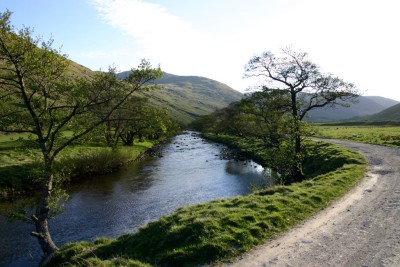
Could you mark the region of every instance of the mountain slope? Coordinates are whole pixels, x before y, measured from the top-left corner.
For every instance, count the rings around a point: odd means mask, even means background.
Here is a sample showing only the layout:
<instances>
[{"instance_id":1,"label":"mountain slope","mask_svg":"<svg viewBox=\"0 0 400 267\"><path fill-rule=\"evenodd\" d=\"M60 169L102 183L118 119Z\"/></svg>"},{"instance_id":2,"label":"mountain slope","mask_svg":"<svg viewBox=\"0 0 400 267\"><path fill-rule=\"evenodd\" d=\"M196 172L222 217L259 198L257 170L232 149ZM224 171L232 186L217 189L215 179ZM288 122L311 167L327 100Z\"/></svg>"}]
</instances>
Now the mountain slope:
<instances>
[{"instance_id":1,"label":"mountain slope","mask_svg":"<svg viewBox=\"0 0 400 267\"><path fill-rule=\"evenodd\" d=\"M150 98L150 102L154 105L162 108L166 108L171 117L176 120L185 124L190 122L194 119L211 113L217 109L220 109L226 106L232 102L240 100L243 96L240 92L236 91L228 86L217 81L203 77L195 76L180 76L167 73L164 73L164 76L156 81L156 84L160 85L164 88L142 93ZM125 78L130 72L123 72L116 75L121 79Z\"/></svg>"},{"instance_id":2,"label":"mountain slope","mask_svg":"<svg viewBox=\"0 0 400 267\"><path fill-rule=\"evenodd\" d=\"M363 120L380 121L400 121L400 103L396 105L395 105L380 112L376 114L362 118Z\"/></svg>"},{"instance_id":3,"label":"mountain slope","mask_svg":"<svg viewBox=\"0 0 400 267\"><path fill-rule=\"evenodd\" d=\"M383 97L377 96L364 96L362 97L370 99L379 104L387 108L395 105L399 103L398 101L391 99Z\"/></svg>"},{"instance_id":4,"label":"mountain slope","mask_svg":"<svg viewBox=\"0 0 400 267\"><path fill-rule=\"evenodd\" d=\"M308 115L307 120L311 122L325 122L340 121L363 117L369 115L375 114L380 112L398 103L397 101L390 99L382 97L374 96L360 96L357 103L353 104L349 107L344 107L338 106L334 108L329 107L318 109L311 110Z\"/></svg>"}]
</instances>

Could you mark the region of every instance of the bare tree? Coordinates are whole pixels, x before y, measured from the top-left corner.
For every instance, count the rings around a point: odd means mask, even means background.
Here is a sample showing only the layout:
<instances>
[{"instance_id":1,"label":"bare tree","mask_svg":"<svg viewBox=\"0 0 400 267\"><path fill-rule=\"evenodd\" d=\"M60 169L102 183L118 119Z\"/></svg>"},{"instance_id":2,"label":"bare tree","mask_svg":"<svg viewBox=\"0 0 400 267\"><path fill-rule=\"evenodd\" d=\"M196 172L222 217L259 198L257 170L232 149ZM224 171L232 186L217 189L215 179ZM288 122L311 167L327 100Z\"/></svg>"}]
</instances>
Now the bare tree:
<instances>
[{"instance_id":1,"label":"bare tree","mask_svg":"<svg viewBox=\"0 0 400 267\"><path fill-rule=\"evenodd\" d=\"M353 84L346 82L341 79L330 74L322 73L318 65L310 61L307 57L307 53L301 52L296 52L288 48L281 50L281 55L277 56L270 52L265 52L258 56L254 56L245 67L245 77L257 77L261 79L263 83L260 89L265 92L278 90L288 98L288 107L293 120L293 141L296 166L293 166L293 177L294 181L299 181L303 179L303 175L301 165L301 152L302 148L301 137L301 122L310 110L327 106L341 105L345 105L346 101L353 100L358 94L358 92Z\"/></svg>"}]
</instances>

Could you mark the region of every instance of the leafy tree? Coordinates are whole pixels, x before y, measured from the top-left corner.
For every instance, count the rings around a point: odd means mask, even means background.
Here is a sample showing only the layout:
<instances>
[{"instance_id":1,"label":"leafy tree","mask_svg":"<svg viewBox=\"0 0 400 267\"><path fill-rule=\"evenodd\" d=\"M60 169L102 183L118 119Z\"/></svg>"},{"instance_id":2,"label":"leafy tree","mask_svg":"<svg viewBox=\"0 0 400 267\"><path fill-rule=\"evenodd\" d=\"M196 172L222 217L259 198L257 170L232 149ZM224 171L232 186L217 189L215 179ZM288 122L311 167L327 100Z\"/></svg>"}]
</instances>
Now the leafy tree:
<instances>
[{"instance_id":1,"label":"leafy tree","mask_svg":"<svg viewBox=\"0 0 400 267\"><path fill-rule=\"evenodd\" d=\"M103 126L107 144L111 147L115 147L120 139L121 139L125 146L132 146L136 137L142 142L144 138L151 140L157 140L161 137L176 133L180 127L173 122L166 112L157 109L149 104L148 98L135 95L130 97L122 106L118 108L110 118L106 122Z\"/></svg>"},{"instance_id":2,"label":"leafy tree","mask_svg":"<svg viewBox=\"0 0 400 267\"><path fill-rule=\"evenodd\" d=\"M260 89L265 92L280 91L288 100L285 108L288 108L292 117L293 140L294 154L295 158L293 166L292 174L294 181L299 181L303 179L301 160L302 145L301 138L301 123L309 111L316 108L321 108L325 106L344 105L345 101L354 99L358 93L354 85L330 74L322 73L319 67L308 59L306 53L293 51L288 48L284 48L280 56L276 56L270 52L265 52L258 56L254 56L248 63L245 68L245 77L255 77L263 80L264 82Z\"/></svg>"},{"instance_id":3,"label":"leafy tree","mask_svg":"<svg viewBox=\"0 0 400 267\"><path fill-rule=\"evenodd\" d=\"M119 137L123 140L124 145L128 146L132 146L134 142L134 138L138 137L141 141L145 135L146 130L150 129L156 122L156 110L148 106L148 98L139 97L135 97L130 99L130 100L124 108L120 109L118 113L119 119L117 122L118 126L116 125L115 129L119 131Z\"/></svg>"},{"instance_id":4,"label":"leafy tree","mask_svg":"<svg viewBox=\"0 0 400 267\"><path fill-rule=\"evenodd\" d=\"M264 92L255 92L241 102L239 106L240 114L246 117L241 120L245 123L240 127L245 131L244 136L251 136L262 140L266 147L270 148L272 147L279 148L284 140L287 138L289 132L288 127L289 127L288 123L289 119L287 115L288 110L287 105L287 98L279 91L272 91L270 92L266 91Z\"/></svg>"},{"instance_id":5,"label":"leafy tree","mask_svg":"<svg viewBox=\"0 0 400 267\"><path fill-rule=\"evenodd\" d=\"M162 75L161 70L152 68L148 62L143 61L136 70L134 68L125 82L117 80L112 70L105 73L97 73L92 79L74 78L68 75L69 61L58 51L52 48L52 40L46 42L39 37L33 37L31 29L25 27L17 32L10 23L11 12L7 11L0 14L0 131L11 133L29 133L36 137L37 146L40 150L42 155L42 183L41 198L35 213L31 217L36 229L30 234L36 237L44 254L44 262L50 259L54 252L58 249L52 240L48 226L48 221L55 213L61 195L60 181L55 174L54 161L61 151L90 132L109 118L117 108L121 106L132 93L146 87L149 82ZM73 136L64 136L64 131L72 127L74 132ZM97 119L93 115L93 111L97 111Z\"/></svg>"}]
</instances>

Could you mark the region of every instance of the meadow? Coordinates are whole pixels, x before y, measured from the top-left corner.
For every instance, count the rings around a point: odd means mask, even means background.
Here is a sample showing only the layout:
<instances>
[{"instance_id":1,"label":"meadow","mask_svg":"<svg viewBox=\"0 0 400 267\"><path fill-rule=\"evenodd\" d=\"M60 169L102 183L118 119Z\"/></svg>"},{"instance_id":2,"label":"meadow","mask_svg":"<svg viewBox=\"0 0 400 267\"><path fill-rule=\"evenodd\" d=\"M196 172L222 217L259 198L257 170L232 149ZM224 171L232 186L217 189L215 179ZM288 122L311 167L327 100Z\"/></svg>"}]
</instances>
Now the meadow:
<instances>
[{"instance_id":1,"label":"meadow","mask_svg":"<svg viewBox=\"0 0 400 267\"><path fill-rule=\"evenodd\" d=\"M368 126L357 126L325 125L313 124L312 126L313 136L316 137L345 140L364 143L380 145L393 147L400 148L400 126L376 126L372 125Z\"/></svg>"}]
</instances>

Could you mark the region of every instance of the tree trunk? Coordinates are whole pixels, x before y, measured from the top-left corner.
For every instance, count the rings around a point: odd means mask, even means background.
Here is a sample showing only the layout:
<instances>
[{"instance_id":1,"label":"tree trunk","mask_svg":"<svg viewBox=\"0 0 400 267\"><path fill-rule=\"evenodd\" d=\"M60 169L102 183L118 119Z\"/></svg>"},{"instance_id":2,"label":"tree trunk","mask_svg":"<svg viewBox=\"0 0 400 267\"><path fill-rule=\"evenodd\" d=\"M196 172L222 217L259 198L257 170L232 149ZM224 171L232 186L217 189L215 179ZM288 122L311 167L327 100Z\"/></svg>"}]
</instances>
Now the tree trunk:
<instances>
[{"instance_id":1,"label":"tree trunk","mask_svg":"<svg viewBox=\"0 0 400 267\"><path fill-rule=\"evenodd\" d=\"M302 170L301 145L301 138L300 121L301 121L298 115L297 98L297 93L294 88L291 88L291 101L292 115L294 122L294 156L293 154L294 158L292 169L292 176L293 182L299 182L303 180L304 179L304 175Z\"/></svg>"},{"instance_id":2,"label":"tree trunk","mask_svg":"<svg viewBox=\"0 0 400 267\"><path fill-rule=\"evenodd\" d=\"M124 134L122 134L120 135L122 142L123 140L124 146L133 146L135 134L132 132L129 131Z\"/></svg>"},{"instance_id":3,"label":"tree trunk","mask_svg":"<svg viewBox=\"0 0 400 267\"><path fill-rule=\"evenodd\" d=\"M295 182L299 182L303 180L304 176L302 168L302 160L301 153L302 155L301 137L300 126L298 121L296 121L294 137L295 141L294 148L294 164L292 172L293 172L293 181Z\"/></svg>"},{"instance_id":4,"label":"tree trunk","mask_svg":"<svg viewBox=\"0 0 400 267\"><path fill-rule=\"evenodd\" d=\"M48 226L48 221L50 218L50 212L51 208L49 203L52 196L53 183L52 166L52 162L45 162L45 171L43 179L45 181L39 206L36 210L35 215L32 215L31 218L35 225L36 231L31 233L32 236L36 237L42 250L43 254L42 264L48 263L53 255L58 249L58 248L52 240Z\"/></svg>"}]
</instances>

